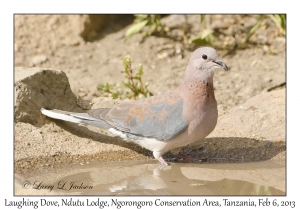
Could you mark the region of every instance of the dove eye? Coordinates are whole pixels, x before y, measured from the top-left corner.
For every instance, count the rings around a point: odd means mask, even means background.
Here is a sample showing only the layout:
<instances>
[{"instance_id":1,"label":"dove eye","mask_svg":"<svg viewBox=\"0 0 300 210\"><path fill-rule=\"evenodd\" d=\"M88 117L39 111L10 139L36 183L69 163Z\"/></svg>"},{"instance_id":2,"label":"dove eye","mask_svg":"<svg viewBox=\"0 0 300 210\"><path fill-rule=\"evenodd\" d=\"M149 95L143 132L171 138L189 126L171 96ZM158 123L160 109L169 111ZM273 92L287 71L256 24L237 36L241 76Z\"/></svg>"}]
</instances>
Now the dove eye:
<instances>
[{"instance_id":1,"label":"dove eye","mask_svg":"<svg viewBox=\"0 0 300 210\"><path fill-rule=\"evenodd\" d=\"M205 61L207 59L207 55L203 54L202 57Z\"/></svg>"}]
</instances>

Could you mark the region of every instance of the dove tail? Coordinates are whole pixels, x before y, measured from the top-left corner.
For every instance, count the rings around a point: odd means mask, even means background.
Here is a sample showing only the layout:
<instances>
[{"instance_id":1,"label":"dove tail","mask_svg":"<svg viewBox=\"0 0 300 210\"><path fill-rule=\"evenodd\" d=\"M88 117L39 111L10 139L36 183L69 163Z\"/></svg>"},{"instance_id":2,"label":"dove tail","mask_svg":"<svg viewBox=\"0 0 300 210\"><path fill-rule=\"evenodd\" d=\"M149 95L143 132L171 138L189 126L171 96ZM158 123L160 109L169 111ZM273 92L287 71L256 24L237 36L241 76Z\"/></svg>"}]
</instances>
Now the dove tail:
<instances>
[{"instance_id":1,"label":"dove tail","mask_svg":"<svg viewBox=\"0 0 300 210\"><path fill-rule=\"evenodd\" d=\"M105 128L109 128L112 126L110 126L105 122L103 121L90 116L86 113L80 113L70 112L58 110L52 109L54 110L49 110L42 108L41 109L42 114L43 114L51 118L57 119L70 122L77 123L81 123L98 127Z\"/></svg>"}]
</instances>

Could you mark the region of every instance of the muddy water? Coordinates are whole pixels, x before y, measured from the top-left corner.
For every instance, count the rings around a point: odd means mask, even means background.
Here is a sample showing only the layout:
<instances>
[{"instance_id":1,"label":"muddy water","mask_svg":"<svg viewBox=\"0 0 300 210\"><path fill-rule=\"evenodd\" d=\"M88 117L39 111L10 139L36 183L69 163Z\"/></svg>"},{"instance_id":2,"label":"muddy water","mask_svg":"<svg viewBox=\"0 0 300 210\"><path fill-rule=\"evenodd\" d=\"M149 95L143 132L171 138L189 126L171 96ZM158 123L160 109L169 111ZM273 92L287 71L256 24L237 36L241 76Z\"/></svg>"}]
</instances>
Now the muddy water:
<instances>
[{"instance_id":1,"label":"muddy water","mask_svg":"<svg viewBox=\"0 0 300 210\"><path fill-rule=\"evenodd\" d=\"M252 163L210 164L199 164L173 163L162 170L158 170L158 165L155 161L123 162L104 163L96 162L83 165L73 166L51 169L42 169L23 175L15 174L15 195L285 195L285 161L270 161Z\"/></svg>"}]
</instances>

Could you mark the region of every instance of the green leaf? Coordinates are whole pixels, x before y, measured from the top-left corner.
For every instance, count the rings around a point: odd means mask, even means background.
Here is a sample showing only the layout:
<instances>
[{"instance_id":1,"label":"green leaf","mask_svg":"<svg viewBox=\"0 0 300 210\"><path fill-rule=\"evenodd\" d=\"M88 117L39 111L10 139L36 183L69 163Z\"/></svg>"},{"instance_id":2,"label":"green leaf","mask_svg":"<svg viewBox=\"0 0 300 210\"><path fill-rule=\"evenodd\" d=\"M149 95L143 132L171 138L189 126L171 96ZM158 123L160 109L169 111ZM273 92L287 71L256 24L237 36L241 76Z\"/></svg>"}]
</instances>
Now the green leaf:
<instances>
[{"instance_id":1,"label":"green leaf","mask_svg":"<svg viewBox=\"0 0 300 210\"><path fill-rule=\"evenodd\" d=\"M275 23L278 27L279 28L280 28L283 34L284 35L285 35L286 27L286 15L284 14L279 14L281 15L275 14L277 15L268 15Z\"/></svg>"},{"instance_id":2,"label":"green leaf","mask_svg":"<svg viewBox=\"0 0 300 210\"><path fill-rule=\"evenodd\" d=\"M137 23L133 25L127 30L125 34L126 38L128 38L133 35L140 32L141 30L142 29L148 24L149 20L144 20L144 21Z\"/></svg>"},{"instance_id":3,"label":"green leaf","mask_svg":"<svg viewBox=\"0 0 300 210\"><path fill-rule=\"evenodd\" d=\"M204 29L201 34L201 38L204 39L208 37L214 33L214 31L210 29Z\"/></svg>"},{"instance_id":4,"label":"green leaf","mask_svg":"<svg viewBox=\"0 0 300 210\"><path fill-rule=\"evenodd\" d=\"M126 98L131 99L133 97L132 93L131 93L127 91L126 94Z\"/></svg>"},{"instance_id":5,"label":"green leaf","mask_svg":"<svg viewBox=\"0 0 300 210\"><path fill-rule=\"evenodd\" d=\"M247 35L246 39L245 40L246 43L258 28L261 24L264 19L265 19L265 15L260 15L259 14L258 19L256 23L250 30Z\"/></svg>"},{"instance_id":6,"label":"green leaf","mask_svg":"<svg viewBox=\"0 0 300 210\"><path fill-rule=\"evenodd\" d=\"M147 97L143 94L141 92L140 94L139 92L138 97L139 99L143 99Z\"/></svg>"},{"instance_id":7,"label":"green leaf","mask_svg":"<svg viewBox=\"0 0 300 210\"><path fill-rule=\"evenodd\" d=\"M112 94L112 98L115 99L117 99L119 97L119 93L117 92L116 92Z\"/></svg>"},{"instance_id":8,"label":"green leaf","mask_svg":"<svg viewBox=\"0 0 300 210\"><path fill-rule=\"evenodd\" d=\"M104 93L105 92L109 92L111 87L112 86L108 83L106 83L106 84L103 88Z\"/></svg>"},{"instance_id":9,"label":"green leaf","mask_svg":"<svg viewBox=\"0 0 300 210\"><path fill-rule=\"evenodd\" d=\"M98 90L103 90L104 86L104 84L100 83L99 83L97 87Z\"/></svg>"},{"instance_id":10,"label":"green leaf","mask_svg":"<svg viewBox=\"0 0 300 210\"><path fill-rule=\"evenodd\" d=\"M214 34L214 31L210 29L204 29L199 36L195 37L190 39L190 42L195 43L202 44L207 43L211 43L213 41L214 37L213 32Z\"/></svg>"},{"instance_id":11,"label":"green leaf","mask_svg":"<svg viewBox=\"0 0 300 210\"><path fill-rule=\"evenodd\" d=\"M141 76L143 75L143 68L141 64L139 64L138 75Z\"/></svg>"},{"instance_id":12,"label":"green leaf","mask_svg":"<svg viewBox=\"0 0 300 210\"><path fill-rule=\"evenodd\" d=\"M133 15L137 18L135 19L141 20L145 20L148 16L149 15Z\"/></svg>"},{"instance_id":13,"label":"green leaf","mask_svg":"<svg viewBox=\"0 0 300 210\"><path fill-rule=\"evenodd\" d=\"M127 78L127 80L122 82L124 86L129 87L129 80Z\"/></svg>"},{"instance_id":14,"label":"green leaf","mask_svg":"<svg viewBox=\"0 0 300 210\"><path fill-rule=\"evenodd\" d=\"M204 29L207 28L206 23L206 15L201 14L200 17L200 23Z\"/></svg>"}]
</instances>

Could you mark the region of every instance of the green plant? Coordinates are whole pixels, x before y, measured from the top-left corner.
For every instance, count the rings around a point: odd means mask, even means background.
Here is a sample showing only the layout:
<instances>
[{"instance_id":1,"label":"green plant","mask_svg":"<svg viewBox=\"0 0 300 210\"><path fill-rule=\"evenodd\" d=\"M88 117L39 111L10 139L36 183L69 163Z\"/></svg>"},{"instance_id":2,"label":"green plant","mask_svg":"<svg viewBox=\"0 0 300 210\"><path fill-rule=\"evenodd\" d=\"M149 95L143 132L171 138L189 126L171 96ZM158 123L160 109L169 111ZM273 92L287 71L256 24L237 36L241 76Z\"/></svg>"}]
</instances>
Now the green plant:
<instances>
[{"instance_id":1,"label":"green plant","mask_svg":"<svg viewBox=\"0 0 300 210\"><path fill-rule=\"evenodd\" d=\"M121 83L131 91L124 92L120 87L108 83L104 84L99 83L97 89L106 93L105 95L106 97L110 96L114 99L121 98L121 99L125 97L130 99L145 98L153 95L148 89L149 83L147 82L143 85L142 78L143 72L143 68L141 64L139 64L139 67L137 72L134 76L133 74L132 65L130 56L126 56L123 60L124 70L121 72L124 73L125 80Z\"/></svg>"},{"instance_id":2,"label":"green plant","mask_svg":"<svg viewBox=\"0 0 300 210\"><path fill-rule=\"evenodd\" d=\"M264 19L268 17L272 19L278 27L280 30L281 34L285 36L286 32L286 15L284 14L272 14L270 15L259 15L256 23L250 30L247 35L245 42L247 42L254 33L259 27Z\"/></svg>"},{"instance_id":3,"label":"green plant","mask_svg":"<svg viewBox=\"0 0 300 210\"><path fill-rule=\"evenodd\" d=\"M201 31L200 35L192 38L190 40L191 43L204 44L212 44L214 40L214 31L211 29L210 28L207 23L208 22L207 17L209 16L205 15L200 15L200 22L203 30Z\"/></svg>"},{"instance_id":4,"label":"green plant","mask_svg":"<svg viewBox=\"0 0 300 210\"><path fill-rule=\"evenodd\" d=\"M283 35L286 35L286 15L284 14L277 14L273 15L268 15L275 23L278 27Z\"/></svg>"},{"instance_id":5,"label":"green plant","mask_svg":"<svg viewBox=\"0 0 300 210\"><path fill-rule=\"evenodd\" d=\"M166 27L165 25L161 23L161 19L160 15L135 15L135 19L134 22L131 27L127 30L125 34L126 38L128 38L133 35L138 33L142 33L146 36L150 36L151 35L155 32L159 32L162 33L165 31ZM150 30L146 30L146 26L150 26Z\"/></svg>"}]
</instances>

